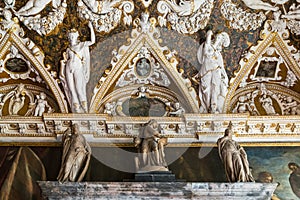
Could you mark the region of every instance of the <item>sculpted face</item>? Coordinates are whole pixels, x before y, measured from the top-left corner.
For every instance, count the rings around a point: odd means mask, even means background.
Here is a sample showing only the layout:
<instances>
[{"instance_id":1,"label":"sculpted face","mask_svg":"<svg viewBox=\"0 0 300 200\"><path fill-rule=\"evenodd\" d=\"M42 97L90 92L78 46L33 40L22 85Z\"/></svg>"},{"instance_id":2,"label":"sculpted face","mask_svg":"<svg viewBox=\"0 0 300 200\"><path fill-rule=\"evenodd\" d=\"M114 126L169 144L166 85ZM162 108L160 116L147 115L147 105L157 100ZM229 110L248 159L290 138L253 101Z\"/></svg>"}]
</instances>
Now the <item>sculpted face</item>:
<instances>
[{"instance_id":1,"label":"sculpted face","mask_svg":"<svg viewBox=\"0 0 300 200\"><path fill-rule=\"evenodd\" d=\"M79 34L78 33L76 30L71 30L71 31L68 36L69 42L72 43L72 44L77 42Z\"/></svg>"},{"instance_id":2,"label":"sculpted face","mask_svg":"<svg viewBox=\"0 0 300 200\"><path fill-rule=\"evenodd\" d=\"M4 10L3 13L5 19L9 21L10 19L11 21L12 16L11 12L8 10Z\"/></svg>"},{"instance_id":3,"label":"sculpted face","mask_svg":"<svg viewBox=\"0 0 300 200\"><path fill-rule=\"evenodd\" d=\"M73 128L72 134L73 133L74 134L78 134L79 132L79 125L78 124L74 124L72 128Z\"/></svg>"}]
</instances>

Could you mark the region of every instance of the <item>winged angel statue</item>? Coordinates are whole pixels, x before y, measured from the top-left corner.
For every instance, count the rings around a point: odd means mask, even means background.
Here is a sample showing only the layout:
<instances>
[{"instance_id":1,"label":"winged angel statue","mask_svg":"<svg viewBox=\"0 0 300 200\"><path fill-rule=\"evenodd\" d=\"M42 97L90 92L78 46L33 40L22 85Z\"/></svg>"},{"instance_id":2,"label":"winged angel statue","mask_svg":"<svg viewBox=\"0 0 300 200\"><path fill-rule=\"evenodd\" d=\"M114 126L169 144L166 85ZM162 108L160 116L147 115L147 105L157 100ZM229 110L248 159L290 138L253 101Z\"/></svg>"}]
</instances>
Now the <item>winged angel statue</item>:
<instances>
[{"instance_id":1,"label":"winged angel statue","mask_svg":"<svg viewBox=\"0 0 300 200\"><path fill-rule=\"evenodd\" d=\"M210 29L207 33L206 40L205 42L201 44L198 50L197 55L198 60L201 66L199 72L193 79L195 82L197 77L199 80L200 78L199 85L200 113L222 113L226 94L227 94L228 82L228 77L225 70L223 58L221 52L223 47L228 47L230 43L229 35L225 32L218 33L213 41L212 39L213 33Z\"/></svg>"}]
</instances>

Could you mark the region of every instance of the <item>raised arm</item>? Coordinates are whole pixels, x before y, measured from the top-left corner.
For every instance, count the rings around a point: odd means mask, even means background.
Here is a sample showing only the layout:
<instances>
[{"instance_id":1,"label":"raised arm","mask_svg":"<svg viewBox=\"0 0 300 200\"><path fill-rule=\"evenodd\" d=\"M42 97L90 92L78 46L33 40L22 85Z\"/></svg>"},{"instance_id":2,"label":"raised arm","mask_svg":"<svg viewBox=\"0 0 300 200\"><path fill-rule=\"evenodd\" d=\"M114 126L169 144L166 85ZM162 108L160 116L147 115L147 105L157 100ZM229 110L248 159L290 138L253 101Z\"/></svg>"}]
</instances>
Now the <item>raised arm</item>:
<instances>
[{"instance_id":1,"label":"raised arm","mask_svg":"<svg viewBox=\"0 0 300 200\"><path fill-rule=\"evenodd\" d=\"M95 34L93 26L91 22L89 22L88 25L89 29L90 27L91 37L91 41L86 41L86 44L89 46L93 45L95 43L96 37L95 39Z\"/></svg>"}]
</instances>

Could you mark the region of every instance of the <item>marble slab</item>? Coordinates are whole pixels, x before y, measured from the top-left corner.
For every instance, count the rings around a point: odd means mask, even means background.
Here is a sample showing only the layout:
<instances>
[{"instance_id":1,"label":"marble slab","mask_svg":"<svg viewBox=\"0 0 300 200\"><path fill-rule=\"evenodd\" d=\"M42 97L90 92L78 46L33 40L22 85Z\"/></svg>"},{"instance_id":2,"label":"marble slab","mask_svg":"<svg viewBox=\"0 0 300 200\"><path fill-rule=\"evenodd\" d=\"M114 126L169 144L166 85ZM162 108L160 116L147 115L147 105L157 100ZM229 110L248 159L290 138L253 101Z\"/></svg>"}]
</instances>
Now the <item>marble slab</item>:
<instances>
[{"instance_id":1,"label":"marble slab","mask_svg":"<svg viewBox=\"0 0 300 200\"><path fill-rule=\"evenodd\" d=\"M168 199L190 199L213 200L222 200L226 199L235 200L266 200L270 199L277 186L277 183L220 183L180 182L83 182L75 183L71 182L63 183L48 181L39 181L38 183L41 188L44 199L54 200L58 199L67 200L80 200L85 199L90 200L95 199L99 200L124 199L136 200L139 199L152 200L157 199L161 200Z\"/></svg>"}]
</instances>

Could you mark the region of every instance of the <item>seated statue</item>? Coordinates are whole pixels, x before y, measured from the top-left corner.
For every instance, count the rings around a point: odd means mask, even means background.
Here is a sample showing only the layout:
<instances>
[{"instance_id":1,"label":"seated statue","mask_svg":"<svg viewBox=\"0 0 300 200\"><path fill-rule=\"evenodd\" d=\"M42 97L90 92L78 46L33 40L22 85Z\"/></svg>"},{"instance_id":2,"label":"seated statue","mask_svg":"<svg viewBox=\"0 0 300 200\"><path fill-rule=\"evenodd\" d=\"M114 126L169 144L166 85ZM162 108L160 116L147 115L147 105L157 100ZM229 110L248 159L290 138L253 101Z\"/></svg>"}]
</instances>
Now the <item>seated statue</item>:
<instances>
[{"instance_id":1,"label":"seated statue","mask_svg":"<svg viewBox=\"0 0 300 200\"><path fill-rule=\"evenodd\" d=\"M217 141L219 155L224 165L227 179L230 182L254 182L254 179L250 171L249 164L247 159L247 155L244 149L237 142L232 139L232 132L233 134L231 123L226 130L224 136Z\"/></svg>"},{"instance_id":2,"label":"seated statue","mask_svg":"<svg viewBox=\"0 0 300 200\"><path fill-rule=\"evenodd\" d=\"M167 138L160 135L158 131L158 124L156 120L152 119L150 121L142 125L141 129L140 127L140 132L138 137L134 138L134 142L136 147L138 148L138 152L140 153L140 158L138 162L137 167L140 171L147 171L145 172L154 171L168 171L166 160L165 161L164 147L167 143Z\"/></svg>"},{"instance_id":3,"label":"seated statue","mask_svg":"<svg viewBox=\"0 0 300 200\"><path fill-rule=\"evenodd\" d=\"M73 182L79 182L83 179L88 168L91 154L91 149L89 145L86 141L83 135L80 134L79 129L79 124L73 124L72 129L68 128L64 133L62 138L63 146L63 150L62 161L60 170L59 174L57 178L59 182L64 182L68 181Z\"/></svg>"}]
</instances>

